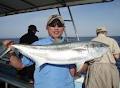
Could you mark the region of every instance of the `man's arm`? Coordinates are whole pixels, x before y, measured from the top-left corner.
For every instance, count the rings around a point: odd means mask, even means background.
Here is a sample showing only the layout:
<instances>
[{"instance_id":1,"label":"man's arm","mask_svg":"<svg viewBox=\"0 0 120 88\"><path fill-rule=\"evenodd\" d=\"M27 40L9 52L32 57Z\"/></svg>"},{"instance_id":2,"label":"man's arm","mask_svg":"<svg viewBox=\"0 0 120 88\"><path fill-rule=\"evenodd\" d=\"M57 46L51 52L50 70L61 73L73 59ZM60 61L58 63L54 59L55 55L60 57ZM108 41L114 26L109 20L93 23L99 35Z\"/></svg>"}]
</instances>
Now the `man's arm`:
<instances>
[{"instance_id":1,"label":"man's arm","mask_svg":"<svg viewBox=\"0 0 120 88\"><path fill-rule=\"evenodd\" d=\"M16 68L20 69L24 68L24 65L22 63L20 58L18 57L17 56L13 50L12 52L12 48L11 45L13 45L15 43L11 40L5 40L1 43L3 43L4 47L9 48L11 49L11 51L8 52L9 58L9 64Z\"/></svg>"},{"instance_id":2,"label":"man's arm","mask_svg":"<svg viewBox=\"0 0 120 88\"><path fill-rule=\"evenodd\" d=\"M9 64L14 67L18 69L20 69L24 68L24 65L22 63L20 58L18 58L14 52L8 54L10 54L10 60Z\"/></svg>"},{"instance_id":3,"label":"man's arm","mask_svg":"<svg viewBox=\"0 0 120 88\"><path fill-rule=\"evenodd\" d=\"M120 48L116 40L113 39L113 43L114 41L113 46L113 52L112 52L115 59L119 59L120 57Z\"/></svg>"}]
</instances>

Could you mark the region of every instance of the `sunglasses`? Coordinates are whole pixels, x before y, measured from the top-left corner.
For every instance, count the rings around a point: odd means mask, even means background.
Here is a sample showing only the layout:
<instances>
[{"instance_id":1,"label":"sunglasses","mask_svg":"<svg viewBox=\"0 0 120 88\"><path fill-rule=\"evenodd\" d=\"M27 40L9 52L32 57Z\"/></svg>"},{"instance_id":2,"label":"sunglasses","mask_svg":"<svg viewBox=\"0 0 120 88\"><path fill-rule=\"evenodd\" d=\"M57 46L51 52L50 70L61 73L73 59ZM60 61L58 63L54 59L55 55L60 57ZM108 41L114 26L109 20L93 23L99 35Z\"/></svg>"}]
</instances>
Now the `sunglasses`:
<instances>
[{"instance_id":1,"label":"sunglasses","mask_svg":"<svg viewBox=\"0 0 120 88\"><path fill-rule=\"evenodd\" d=\"M56 19L54 20L47 26L54 27L57 25L59 27L64 27L64 26L63 22L62 24L60 20Z\"/></svg>"}]
</instances>

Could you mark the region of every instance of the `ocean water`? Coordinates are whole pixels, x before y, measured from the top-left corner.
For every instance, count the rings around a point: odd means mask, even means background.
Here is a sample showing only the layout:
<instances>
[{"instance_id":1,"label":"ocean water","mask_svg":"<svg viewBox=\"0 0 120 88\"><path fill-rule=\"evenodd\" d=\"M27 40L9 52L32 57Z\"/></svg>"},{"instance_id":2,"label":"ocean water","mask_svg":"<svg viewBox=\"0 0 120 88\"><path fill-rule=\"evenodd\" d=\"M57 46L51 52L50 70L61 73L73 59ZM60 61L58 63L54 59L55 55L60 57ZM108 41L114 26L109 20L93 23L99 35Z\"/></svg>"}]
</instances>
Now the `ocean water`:
<instances>
[{"instance_id":1,"label":"ocean water","mask_svg":"<svg viewBox=\"0 0 120 88\"><path fill-rule=\"evenodd\" d=\"M95 37L79 37L79 41L82 41L80 42L85 41L89 41L93 38ZM6 39L8 39L12 40L16 43L19 43L19 38L2 38L4 39L0 39L0 42ZM114 38L118 43L120 47L120 36L111 36L109 37ZM78 41L76 37L68 37L67 40L73 42Z\"/></svg>"}]
</instances>

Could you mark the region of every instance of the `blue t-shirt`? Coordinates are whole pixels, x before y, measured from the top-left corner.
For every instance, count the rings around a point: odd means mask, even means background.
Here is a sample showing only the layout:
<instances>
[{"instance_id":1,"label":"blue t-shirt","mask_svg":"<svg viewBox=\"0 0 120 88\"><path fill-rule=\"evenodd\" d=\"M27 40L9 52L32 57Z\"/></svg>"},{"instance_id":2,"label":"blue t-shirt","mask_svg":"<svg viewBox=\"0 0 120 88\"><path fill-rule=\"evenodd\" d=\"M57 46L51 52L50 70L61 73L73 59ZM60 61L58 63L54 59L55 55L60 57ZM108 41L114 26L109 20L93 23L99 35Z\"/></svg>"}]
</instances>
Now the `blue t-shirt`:
<instances>
[{"instance_id":1,"label":"blue t-shirt","mask_svg":"<svg viewBox=\"0 0 120 88\"><path fill-rule=\"evenodd\" d=\"M69 71L70 65L62 65L48 64L46 63L39 67L38 65L37 67L37 63L35 67L34 78L34 88L74 88L74 82L73 78L70 73ZM48 38L42 39L37 41L32 44L34 45L48 45L53 43L53 39L50 37ZM22 63L27 66L31 65L32 64L34 63L29 59L24 56L22 59ZM60 41L62 42L65 40L63 39Z\"/></svg>"}]
</instances>

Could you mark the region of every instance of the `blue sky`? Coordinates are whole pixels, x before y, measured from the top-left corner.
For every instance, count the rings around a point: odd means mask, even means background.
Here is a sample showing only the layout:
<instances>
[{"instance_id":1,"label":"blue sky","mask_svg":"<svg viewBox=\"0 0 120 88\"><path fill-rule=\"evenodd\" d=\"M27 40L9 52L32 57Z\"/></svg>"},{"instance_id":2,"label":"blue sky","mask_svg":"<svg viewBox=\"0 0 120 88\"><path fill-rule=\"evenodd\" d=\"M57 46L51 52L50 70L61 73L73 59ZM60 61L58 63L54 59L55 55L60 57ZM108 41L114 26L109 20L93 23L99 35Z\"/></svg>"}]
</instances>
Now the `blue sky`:
<instances>
[{"instance_id":1,"label":"blue sky","mask_svg":"<svg viewBox=\"0 0 120 88\"><path fill-rule=\"evenodd\" d=\"M91 4L75 6L70 7L73 17L76 26L77 32L77 34L80 36L93 36L97 35L95 33L97 27L102 26L106 26L106 27L108 30L108 34L111 36L119 36L120 30L120 0L114 0L113 2L105 3ZM53 14L58 14L57 9L51 9L49 10L40 11L21 14L8 16L2 17L0 17L0 38L18 38L22 36L23 34L27 32L27 29L28 25L32 24L36 25L39 31L36 35L39 37L44 37L48 36L46 29L46 25L48 17ZM74 30L72 24L69 22L65 22L66 24L66 31L68 36L75 36ZM67 8L61 8L60 10L63 17L66 20L70 19Z\"/></svg>"}]
</instances>

